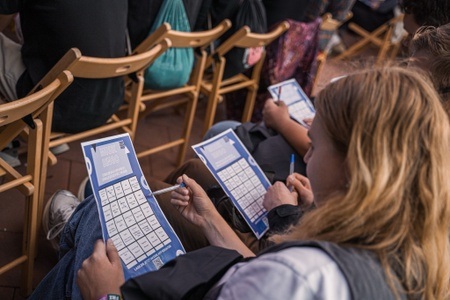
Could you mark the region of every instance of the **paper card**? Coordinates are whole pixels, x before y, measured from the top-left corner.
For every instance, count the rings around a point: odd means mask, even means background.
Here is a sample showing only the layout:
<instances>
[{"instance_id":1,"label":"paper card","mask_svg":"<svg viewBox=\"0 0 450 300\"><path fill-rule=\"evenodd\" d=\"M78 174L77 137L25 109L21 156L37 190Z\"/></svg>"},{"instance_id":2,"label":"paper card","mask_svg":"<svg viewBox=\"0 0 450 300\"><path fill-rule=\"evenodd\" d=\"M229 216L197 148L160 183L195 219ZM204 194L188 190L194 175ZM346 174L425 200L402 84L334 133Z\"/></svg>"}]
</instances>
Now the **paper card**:
<instances>
[{"instance_id":1,"label":"paper card","mask_svg":"<svg viewBox=\"0 0 450 300\"><path fill-rule=\"evenodd\" d=\"M208 140L193 146L192 147L197 154L207 167L232 201L258 239L260 239L268 229L268 225L267 212L262 205L264 196L268 188L271 184L259 166L245 147L236 135L233 130L230 129Z\"/></svg>"},{"instance_id":2,"label":"paper card","mask_svg":"<svg viewBox=\"0 0 450 300\"><path fill-rule=\"evenodd\" d=\"M274 100L281 100L286 103L288 107L289 113L292 118L307 128L310 126L303 121L306 119L310 119L314 118L315 114L315 109L311 101L306 95L298 83L295 79L290 79L274 85L269 86L268 89L271 95Z\"/></svg>"},{"instance_id":3,"label":"paper card","mask_svg":"<svg viewBox=\"0 0 450 300\"><path fill-rule=\"evenodd\" d=\"M159 269L163 265L177 256L185 253L183 246L161 210L149 187L140 167L132 142L128 133L86 142L81 144L90 180L97 205L104 240L112 239L120 255L126 279L151 271Z\"/></svg>"}]
</instances>

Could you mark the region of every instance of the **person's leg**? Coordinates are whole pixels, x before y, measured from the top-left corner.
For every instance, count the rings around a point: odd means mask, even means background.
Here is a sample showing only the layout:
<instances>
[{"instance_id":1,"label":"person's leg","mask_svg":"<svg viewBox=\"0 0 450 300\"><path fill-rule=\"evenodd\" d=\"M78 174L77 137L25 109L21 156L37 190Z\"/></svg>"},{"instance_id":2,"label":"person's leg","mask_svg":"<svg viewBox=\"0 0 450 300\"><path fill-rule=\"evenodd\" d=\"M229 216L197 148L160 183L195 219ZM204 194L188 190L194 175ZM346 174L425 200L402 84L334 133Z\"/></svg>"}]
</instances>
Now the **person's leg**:
<instances>
[{"instance_id":1,"label":"person's leg","mask_svg":"<svg viewBox=\"0 0 450 300\"><path fill-rule=\"evenodd\" d=\"M202 140L206 140L221 133L230 128L234 130L237 127L243 123L237 121L231 120L225 120L227 121L222 121L215 124L206 132Z\"/></svg>"},{"instance_id":2,"label":"person's leg","mask_svg":"<svg viewBox=\"0 0 450 300\"><path fill-rule=\"evenodd\" d=\"M37 287L29 299L64 299L66 298L81 299L81 295L76 282L76 274L84 260L92 254L95 241L102 238L101 227L98 217L98 213L94 197L90 196L79 204L61 233L60 244L60 259L56 266L50 271Z\"/></svg>"},{"instance_id":3,"label":"person's leg","mask_svg":"<svg viewBox=\"0 0 450 300\"><path fill-rule=\"evenodd\" d=\"M168 176L164 181L170 184L176 184L176 179L184 174L193 179L207 192L211 187L220 185L218 183L202 161L198 158L194 158L187 161L181 166L173 171Z\"/></svg>"},{"instance_id":4,"label":"person's leg","mask_svg":"<svg viewBox=\"0 0 450 300\"><path fill-rule=\"evenodd\" d=\"M16 43L1 33L0 34L0 99L0 103L2 102L1 99L3 97L8 101L12 101L18 99L16 91L16 84L18 80L25 70L25 67L22 61L21 50L21 45Z\"/></svg>"}]
</instances>

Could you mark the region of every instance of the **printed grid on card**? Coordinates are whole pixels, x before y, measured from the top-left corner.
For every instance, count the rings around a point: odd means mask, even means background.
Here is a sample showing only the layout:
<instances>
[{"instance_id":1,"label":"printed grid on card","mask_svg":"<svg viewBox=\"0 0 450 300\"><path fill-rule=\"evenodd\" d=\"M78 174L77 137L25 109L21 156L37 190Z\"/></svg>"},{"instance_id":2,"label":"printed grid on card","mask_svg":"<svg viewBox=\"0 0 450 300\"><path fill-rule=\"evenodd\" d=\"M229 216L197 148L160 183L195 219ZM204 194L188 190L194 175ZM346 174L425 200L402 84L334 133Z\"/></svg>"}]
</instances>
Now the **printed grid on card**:
<instances>
[{"instance_id":1,"label":"printed grid on card","mask_svg":"<svg viewBox=\"0 0 450 300\"><path fill-rule=\"evenodd\" d=\"M121 258L129 270L139 262L150 256L165 245L169 244L171 241L166 232L159 222L150 206L150 205L141 189L136 176L134 176L104 188L99 191L101 206L105 220L108 234L113 241L118 251ZM155 265L162 264L162 262L154 262Z\"/></svg>"},{"instance_id":2,"label":"printed grid on card","mask_svg":"<svg viewBox=\"0 0 450 300\"><path fill-rule=\"evenodd\" d=\"M256 176L255 173L244 158L243 158L224 169L218 173L219 178L224 182L229 189L231 193L245 213L250 219L253 222L259 217L263 215L266 211L262 204L264 195L266 191L264 187Z\"/></svg>"},{"instance_id":3,"label":"printed grid on card","mask_svg":"<svg viewBox=\"0 0 450 300\"><path fill-rule=\"evenodd\" d=\"M315 114L305 102L301 101L302 102L297 102L293 104L292 104L288 107L290 115L294 118L301 122L305 119L312 118L314 118Z\"/></svg>"}]
</instances>

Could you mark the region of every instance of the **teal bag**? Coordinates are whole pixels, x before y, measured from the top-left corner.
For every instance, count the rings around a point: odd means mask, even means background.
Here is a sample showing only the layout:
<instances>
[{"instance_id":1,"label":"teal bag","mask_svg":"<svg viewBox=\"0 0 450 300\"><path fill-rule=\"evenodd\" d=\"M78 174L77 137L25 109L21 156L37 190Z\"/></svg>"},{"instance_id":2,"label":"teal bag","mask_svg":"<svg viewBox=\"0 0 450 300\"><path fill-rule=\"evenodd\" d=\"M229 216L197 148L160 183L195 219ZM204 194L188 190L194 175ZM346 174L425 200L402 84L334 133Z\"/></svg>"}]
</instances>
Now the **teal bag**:
<instances>
[{"instance_id":1,"label":"teal bag","mask_svg":"<svg viewBox=\"0 0 450 300\"><path fill-rule=\"evenodd\" d=\"M146 89L171 89L180 87L188 82L193 67L194 55L192 48L169 48L146 70L144 75L145 81L144 85ZM182 0L164 0L154 23L151 29L150 34L156 30L159 26L165 22L170 24L172 29L178 31L191 32L190 25Z\"/></svg>"}]
</instances>

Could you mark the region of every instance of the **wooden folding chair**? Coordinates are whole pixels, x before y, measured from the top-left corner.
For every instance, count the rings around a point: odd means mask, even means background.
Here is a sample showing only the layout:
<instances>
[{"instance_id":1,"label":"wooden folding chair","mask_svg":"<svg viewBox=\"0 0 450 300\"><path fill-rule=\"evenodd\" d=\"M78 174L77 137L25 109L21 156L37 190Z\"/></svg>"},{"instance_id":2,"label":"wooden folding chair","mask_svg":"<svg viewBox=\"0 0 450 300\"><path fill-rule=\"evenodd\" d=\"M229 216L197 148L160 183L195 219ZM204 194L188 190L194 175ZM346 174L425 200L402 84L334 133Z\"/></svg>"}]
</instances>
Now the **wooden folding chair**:
<instances>
[{"instance_id":1,"label":"wooden folding chair","mask_svg":"<svg viewBox=\"0 0 450 300\"><path fill-rule=\"evenodd\" d=\"M246 122L250 120L254 108L256 96L259 84L261 70L265 59L265 50L259 62L254 65L250 78L241 73L225 80L223 78L226 63L225 54L235 47L244 48L261 47L265 47L277 38L289 28L288 22L281 22L275 29L268 33L262 34L252 33L249 27L245 26L240 29L218 47L213 53L209 55L206 61L206 68L213 64L214 72L212 79L203 79L201 85L201 92L208 96L208 102L203 131L204 134L213 124L218 103L223 100L223 95L241 89L247 88L248 92L242 118L242 122Z\"/></svg>"},{"instance_id":2,"label":"wooden folding chair","mask_svg":"<svg viewBox=\"0 0 450 300\"><path fill-rule=\"evenodd\" d=\"M41 182L42 177L46 175L41 169L45 162L42 158L42 147L45 142L44 132L51 127L53 100L74 80L69 71L64 71L57 76L57 78L41 89L21 99L0 105L0 141L7 144L17 137L25 125L22 119L26 117L32 126L29 130L28 140L27 165L26 172L22 174L7 164L4 160L0 158L0 176L4 178L0 188L0 193L12 189L17 189L26 196L25 207L22 252L21 256L0 267L0 275L19 265L23 265L22 275L23 279L23 291L25 295L31 294L38 224L38 208L42 200L40 193L42 187Z\"/></svg>"},{"instance_id":3,"label":"wooden folding chair","mask_svg":"<svg viewBox=\"0 0 450 300\"><path fill-rule=\"evenodd\" d=\"M398 24L403 21L403 14L399 14L390 20L376 29L372 32L369 32L354 23L349 23L349 29L361 36L362 38L338 56L335 59L345 59L356 55L365 47L372 44L379 48L376 61L377 64L386 59L387 58L394 59L397 54L400 47L403 36L399 38L394 38L395 29Z\"/></svg>"},{"instance_id":4,"label":"wooden folding chair","mask_svg":"<svg viewBox=\"0 0 450 300\"><path fill-rule=\"evenodd\" d=\"M339 27L353 16L353 14L350 10L345 17L345 19L341 21L334 19L333 18L331 13L325 13L322 17L322 22L320 26L320 30L322 31L326 31L335 32ZM322 71L324 67L330 51L329 49L325 49L325 50L318 54L317 59L316 57L317 63L317 72L315 77L314 86L312 90L315 90L315 87L318 81L319 76Z\"/></svg>"},{"instance_id":5,"label":"wooden folding chair","mask_svg":"<svg viewBox=\"0 0 450 300\"><path fill-rule=\"evenodd\" d=\"M171 47L180 48L193 48L196 56L196 61L188 83L181 87L167 90L157 90L147 89L143 90L140 99L146 106L145 112L140 116L145 116L152 112L175 106L186 105L185 119L181 137L177 139L140 152L137 155L139 158L172 148L179 146L177 162L178 167L183 162L188 145L194 119L199 93L207 56L205 49L231 27L231 21L225 20L214 28L206 31L194 32L184 32L172 30L169 24L166 23L162 25L136 48L133 53L140 53L147 50L162 39L167 37L171 42ZM132 88L135 83L132 81L128 81ZM126 92L127 99L131 96L129 91ZM181 95L183 97L173 97Z\"/></svg>"}]
</instances>

